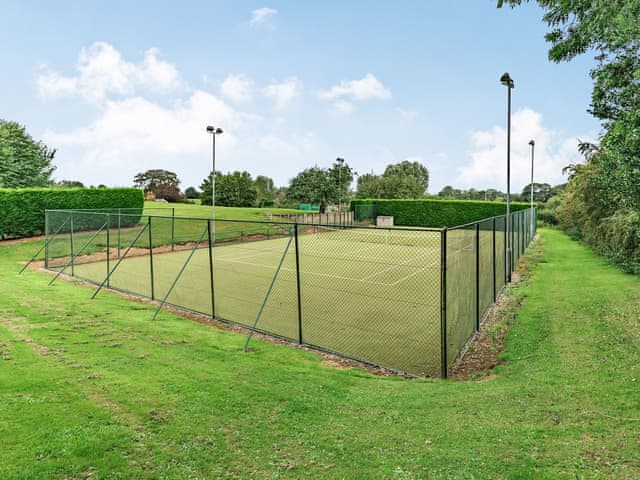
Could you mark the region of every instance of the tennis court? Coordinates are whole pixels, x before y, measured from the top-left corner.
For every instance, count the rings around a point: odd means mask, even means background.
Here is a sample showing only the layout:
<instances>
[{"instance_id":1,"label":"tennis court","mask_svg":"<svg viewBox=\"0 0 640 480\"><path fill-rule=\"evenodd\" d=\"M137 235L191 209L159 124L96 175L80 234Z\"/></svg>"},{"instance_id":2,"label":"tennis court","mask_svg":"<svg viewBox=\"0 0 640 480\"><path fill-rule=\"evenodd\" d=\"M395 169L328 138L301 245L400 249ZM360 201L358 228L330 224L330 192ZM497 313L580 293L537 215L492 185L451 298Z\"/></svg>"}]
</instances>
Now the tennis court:
<instances>
[{"instance_id":1,"label":"tennis court","mask_svg":"<svg viewBox=\"0 0 640 480\"><path fill-rule=\"evenodd\" d=\"M215 317L248 326L253 324L281 259L282 263L257 328L263 331L376 364L419 375L438 375L440 371L440 332L441 252L439 231L310 228L300 230L296 247L295 237L286 237L217 245L210 251L207 245L199 249L124 258L109 278L109 287L157 299L164 299L183 266L183 271L167 299L168 303L209 315L215 307ZM107 266L104 262L75 264L75 276L99 283L106 278ZM300 290L300 302L298 306L298 286Z\"/></svg>"}]
</instances>

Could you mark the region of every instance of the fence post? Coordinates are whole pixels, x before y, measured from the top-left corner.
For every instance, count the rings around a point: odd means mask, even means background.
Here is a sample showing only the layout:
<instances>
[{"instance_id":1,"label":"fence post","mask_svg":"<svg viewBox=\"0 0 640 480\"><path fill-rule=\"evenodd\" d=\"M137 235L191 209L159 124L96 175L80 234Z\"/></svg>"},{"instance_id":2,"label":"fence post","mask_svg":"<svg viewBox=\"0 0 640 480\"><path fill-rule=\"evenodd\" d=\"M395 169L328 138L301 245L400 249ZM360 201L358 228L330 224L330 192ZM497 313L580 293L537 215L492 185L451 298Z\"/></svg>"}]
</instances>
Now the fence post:
<instances>
[{"instance_id":1,"label":"fence post","mask_svg":"<svg viewBox=\"0 0 640 480\"><path fill-rule=\"evenodd\" d=\"M150 268L150 276L151 298L153 300L155 300L154 277L153 251L152 237L152 233L151 216L148 216L148 240L149 246Z\"/></svg>"},{"instance_id":2,"label":"fence post","mask_svg":"<svg viewBox=\"0 0 640 480\"><path fill-rule=\"evenodd\" d=\"M475 328L475 332L479 331L480 327L480 271L479 273L480 265L480 224L478 221L475 225L475 287L476 285L475 294L476 315Z\"/></svg>"},{"instance_id":3,"label":"fence post","mask_svg":"<svg viewBox=\"0 0 640 480\"><path fill-rule=\"evenodd\" d=\"M216 318L215 317L215 310L214 277L214 268L212 248L211 220L207 220L208 249L209 259L210 285L210 290L212 310L212 319Z\"/></svg>"},{"instance_id":4,"label":"fence post","mask_svg":"<svg viewBox=\"0 0 640 480\"><path fill-rule=\"evenodd\" d=\"M45 269L48 269L49 249L49 211L45 209Z\"/></svg>"},{"instance_id":5,"label":"fence post","mask_svg":"<svg viewBox=\"0 0 640 480\"><path fill-rule=\"evenodd\" d=\"M73 238L74 234L73 217L73 212L71 212L70 215L70 239L71 261L71 272L72 276L76 276L74 274L74 245Z\"/></svg>"},{"instance_id":6,"label":"fence post","mask_svg":"<svg viewBox=\"0 0 640 480\"><path fill-rule=\"evenodd\" d=\"M121 210L122 209L118 208L118 227L117 244L118 258L120 258L121 254Z\"/></svg>"},{"instance_id":7,"label":"fence post","mask_svg":"<svg viewBox=\"0 0 640 480\"><path fill-rule=\"evenodd\" d=\"M506 227L506 214L504 217L505 222L504 225L503 236L504 242L503 240L504 245L503 258L505 259L504 266L504 286L508 285L507 284L508 277L507 270L508 270L510 261L507 255L507 249L508 237Z\"/></svg>"},{"instance_id":8,"label":"fence post","mask_svg":"<svg viewBox=\"0 0 640 480\"><path fill-rule=\"evenodd\" d=\"M301 290L300 272L299 249L299 237L298 226L297 222L294 226L295 254L296 270L297 301L298 313L298 343L301 344L303 343L302 323L302 313Z\"/></svg>"},{"instance_id":9,"label":"fence post","mask_svg":"<svg viewBox=\"0 0 640 480\"><path fill-rule=\"evenodd\" d=\"M492 267L493 289L493 302L497 301L496 276L496 219L494 216L492 219Z\"/></svg>"},{"instance_id":10,"label":"fence post","mask_svg":"<svg viewBox=\"0 0 640 480\"><path fill-rule=\"evenodd\" d=\"M447 347L447 313L446 309L447 301L447 284L446 280L447 262L446 250L447 244L447 229L446 227L442 230L441 237L441 323L441 376L446 379L448 375L448 363L447 358L448 354Z\"/></svg>"},{"instance_id":11,"label":"fence post","mask_svg":"<svg viewBox=\"0 0 640 480\"><path fill-rule=\"evenodd\" d=\"M175 251L175 207L172 207L171 230L171 252Z\"/></svg>"},{"instance_id":12,"label":"fence post","mask_svg":"<svg viewBox=\"0 0 640 480\"><path fill-rule=\"evenodd\" d=\"M106 257L107 277L110 270L110 215L111 214L107 213L107 217L106 244ZM107 289L108 287L109 289L110 285L109 279L107 282Z\"/></svg>"}]
</instances>

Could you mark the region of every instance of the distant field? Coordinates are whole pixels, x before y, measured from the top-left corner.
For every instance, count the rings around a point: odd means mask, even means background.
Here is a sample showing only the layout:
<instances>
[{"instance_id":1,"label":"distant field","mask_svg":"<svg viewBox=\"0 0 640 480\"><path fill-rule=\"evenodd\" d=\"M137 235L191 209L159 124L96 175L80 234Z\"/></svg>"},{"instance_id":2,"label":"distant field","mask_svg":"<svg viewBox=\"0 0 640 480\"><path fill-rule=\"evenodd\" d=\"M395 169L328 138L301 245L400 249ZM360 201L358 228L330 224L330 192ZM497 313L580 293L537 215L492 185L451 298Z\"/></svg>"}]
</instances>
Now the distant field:
<instances>
[{"instance_id":1,"label":"distant field","mask_svg":"<svg viewBox=\"0 0 640 480\"><path fill-rule=\"evenodd\" d=\"M303 211L294 209L266 208L234 207L215 206L216 218L221 219L250 220L263 220L269 218L269 214L305 213ZM168 213L173 207L176 216L198 218L212 218L212 207L207 205L176 203L153 202L145 201L144 208L148 210L148 213L152 213L152 209L167 209ZM166 213L158 212L163 215ZM170 213L165 214L170 215Z\"/></svg>"}]
</instances>

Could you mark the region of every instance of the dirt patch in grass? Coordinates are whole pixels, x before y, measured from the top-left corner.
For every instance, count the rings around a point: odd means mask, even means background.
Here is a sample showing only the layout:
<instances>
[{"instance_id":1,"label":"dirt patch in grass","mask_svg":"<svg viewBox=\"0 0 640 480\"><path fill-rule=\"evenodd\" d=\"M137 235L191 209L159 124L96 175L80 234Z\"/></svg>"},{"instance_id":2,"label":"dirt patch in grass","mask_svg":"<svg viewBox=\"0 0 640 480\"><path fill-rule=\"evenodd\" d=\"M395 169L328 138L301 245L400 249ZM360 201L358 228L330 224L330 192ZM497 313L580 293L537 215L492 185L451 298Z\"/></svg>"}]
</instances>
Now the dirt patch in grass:
<instances>
[{"instance_id":1,"label":"dirt patch in grass","mask_svg":"<svg viewBox=\"0 0 640 480\"><path fill-rule=\"evenodd\" d=\"M532 269L541 261L543 241L537 235L526 255L520 259L512 276L512 283L507 285L483 322L480 329L469 343L450 371L449 378L456 380L486 380L496 378L491 373L492 369L499 364L498 359L503 350L507 334L521 307L523 300L523 295L519 293L518 288L529 281Z\"/></svg>"}]
</instances>

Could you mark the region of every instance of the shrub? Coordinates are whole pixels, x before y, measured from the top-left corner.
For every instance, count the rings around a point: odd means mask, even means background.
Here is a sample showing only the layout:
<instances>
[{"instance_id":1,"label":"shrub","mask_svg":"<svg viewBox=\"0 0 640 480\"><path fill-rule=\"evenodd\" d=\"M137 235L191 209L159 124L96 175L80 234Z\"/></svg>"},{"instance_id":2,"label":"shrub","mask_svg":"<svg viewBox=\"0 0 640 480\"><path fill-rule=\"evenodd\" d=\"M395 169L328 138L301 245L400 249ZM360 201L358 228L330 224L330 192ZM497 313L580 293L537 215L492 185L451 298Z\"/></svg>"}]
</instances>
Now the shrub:
<instances>
[{"instance_id":1,"label":"shrub","mask_svg":"<svg viewBox=\"0 0 640 480\"><path fill-rule=\"evenodd\" d=\"M0 238L15 238L29 236L44 233L45 227L45 209L115 209L122 208L139 209L138 218L144 204L142 191L134 188L90 189L84 189L78 188L66 189L26 188L24 189L0 189ZM87 221L87 225L76 225L78 229L89 228L96 223L95 217L92 221ZM129 223L137 223L137 218L131 217Z\"/></svg>"},{"instance_id":2,"label":"shrub","mask_svg":"<svg viewBox=\"0 0 640 480\"><path fill-rule=\"evenodd\" d=\"M426 199L406 200L390 200L368 199L366 200L352 200L350 209L354 212L357 205L377 204L377 214L394 216L394 221L396 225L429 227L452 227L506 214L506 203L502 202L471 201ZM517 211L529 208L529 204L511 202L511 211Z\"/></svg>"}]
</instances>

